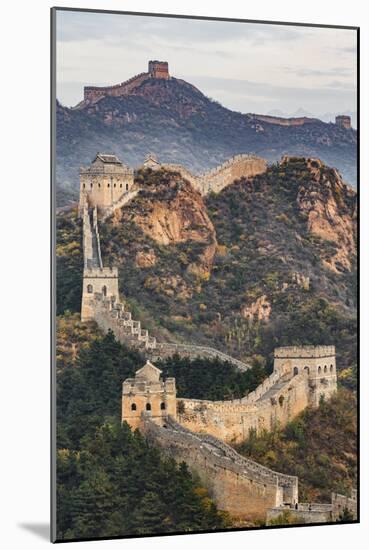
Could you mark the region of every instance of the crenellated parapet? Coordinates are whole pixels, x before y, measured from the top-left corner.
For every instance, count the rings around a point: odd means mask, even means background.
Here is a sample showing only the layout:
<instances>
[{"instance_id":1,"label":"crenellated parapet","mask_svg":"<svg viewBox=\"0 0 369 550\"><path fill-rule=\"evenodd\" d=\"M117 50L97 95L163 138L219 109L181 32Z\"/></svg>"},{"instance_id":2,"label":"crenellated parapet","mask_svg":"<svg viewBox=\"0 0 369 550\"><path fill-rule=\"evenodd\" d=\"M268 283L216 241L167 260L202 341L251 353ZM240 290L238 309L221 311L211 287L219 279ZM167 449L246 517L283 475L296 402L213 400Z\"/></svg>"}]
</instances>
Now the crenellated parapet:
<instances>
[{"instance_id":1,"label":"crenellated parapet","mask_svg":"<svg viewBox=\"0 0 369 550\"><path fill-rule=\"evenodd\" d=\"M96 207L99 211L103 212L119 202L126 195L132 190L134 183L134 174L133 169L123 163L116 155L102 153L98 153L89 167L80 167L80 194L79 211L81 216L85 207L90 208Z\"/></svg>"},{"instance_id":2,"label":"crenellated parapet","mask_svg":"<svg viewBox=\"0 0 369 550\"><path fill-rule=\"evenodd\" d=\"M267 168L267 161L254 155L246 154L240 154L232 157L220 165L206 172L199 175L194 175L186 168L181 165L168 163L160 164L155 157L151 155L145 159L143 166L155 169L163 168L170 171L174 171L180 173L183 178L189 181L196 190L202 195L206 195L210 193L219 193L221 190L230 185L236 180L243 178L250 178L265 172Z\"/></svg>"},{"instance_id":3,"label":"crenellated parapet","mask_svg":"<svg viewBox=\"0 0 369 550\"><path fill-rule=\"evenodd\" d=\"M240 399L221 401L214 401L194 399L181 399L180 411L178 415L178 421L192 430L209 433L223 440L241 442L249 436L250 430L258 432L265 430L270 430L276 425L285 425L308 406L318 406L321 398L329 399L337 389L335 350L334 346L300 346L291 348L277 348L275 352L274 369L272 374L267 378L252 392Z\"/></svg>"}]
</instances>

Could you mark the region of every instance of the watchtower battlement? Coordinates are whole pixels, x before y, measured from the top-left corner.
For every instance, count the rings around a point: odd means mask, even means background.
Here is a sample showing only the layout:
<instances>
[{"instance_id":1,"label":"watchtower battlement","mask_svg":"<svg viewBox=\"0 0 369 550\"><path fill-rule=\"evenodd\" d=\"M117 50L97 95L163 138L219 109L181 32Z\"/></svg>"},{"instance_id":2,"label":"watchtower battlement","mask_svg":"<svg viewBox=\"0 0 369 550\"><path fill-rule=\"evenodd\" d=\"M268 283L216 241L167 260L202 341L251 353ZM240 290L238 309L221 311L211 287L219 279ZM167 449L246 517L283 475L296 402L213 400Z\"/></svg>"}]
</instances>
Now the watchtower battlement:
<instances>
[{"instance_id":1,"label":"watchtower battlement","mask_svg":"<svg viewBox=\"0 0 369 550\"><path fill-rule=\"evenodd\" d=\"M323 358L328 357L335 356L335 346L314 346L311 345L307 346L291 346L281 347L275 348L274 353L274 358L291 358Z\"/></svg>"}]
</instances>

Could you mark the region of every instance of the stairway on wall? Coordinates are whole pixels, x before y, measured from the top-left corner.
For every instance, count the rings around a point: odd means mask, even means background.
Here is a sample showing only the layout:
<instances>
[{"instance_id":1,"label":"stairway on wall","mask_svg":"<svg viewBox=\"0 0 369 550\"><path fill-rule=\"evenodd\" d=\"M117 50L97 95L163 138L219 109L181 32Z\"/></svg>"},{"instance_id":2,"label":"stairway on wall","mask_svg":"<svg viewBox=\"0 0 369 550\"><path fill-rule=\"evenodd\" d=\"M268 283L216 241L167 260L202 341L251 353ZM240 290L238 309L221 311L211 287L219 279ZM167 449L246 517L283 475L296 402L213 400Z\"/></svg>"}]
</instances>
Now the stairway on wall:
<instances>
[{"instance_id":1,"label":"stairway on wall","mask_svg":"<svg viewBox=\"0 0 369 550\"><path fill-rule=\"evenodd\" d=\"M131 312L127 309L127 305L119 300L119 296L106 297L99 293L94 293L94 316L97 323L105 331L112 330L118 340L123 343L140 349L152 360L163 358L177 354L183 357L205 357L211 359L217 358L233 365L241 371L249 369L250 365L212 347L187 344L158 343L155 337L150 336L147 330L142 328L140 321L133 320ZM85 205L83 212L84 265L86 269L91 268L104 269L101 254L97 208L89 208ZM115 209L124 206L138 194L140 190L136 189L123 194L120 199L102 214L104 220L113 213Z\"/></svg>"}]
</instances>

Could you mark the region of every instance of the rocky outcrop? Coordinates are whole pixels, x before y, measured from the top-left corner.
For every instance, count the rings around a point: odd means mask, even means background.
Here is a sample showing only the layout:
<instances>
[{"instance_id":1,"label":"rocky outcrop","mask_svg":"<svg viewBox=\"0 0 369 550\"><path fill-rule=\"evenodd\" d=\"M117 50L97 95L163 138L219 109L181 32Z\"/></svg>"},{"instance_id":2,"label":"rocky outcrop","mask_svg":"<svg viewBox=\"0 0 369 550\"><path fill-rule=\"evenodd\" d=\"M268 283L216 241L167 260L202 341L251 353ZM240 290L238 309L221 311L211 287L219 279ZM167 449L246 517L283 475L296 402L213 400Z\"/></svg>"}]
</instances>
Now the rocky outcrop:
<instances>
[{"instance_id":1,"label":"rocky outcrop","mask_svg":"<svg viewBox=\"0 0 369 550\"><path fill-rule=\"evenodd\" d=\"M148 250L141 250L137 252L135 259L135 265L140 268L147 268L155 266L157 259L155 252L152 248Z\"/></svg>"},{"instance_id":2,"label":"rocky outcrop","mask_svg":"<svg viewBox=\"0 0 369 550\"><path fill-rule=\"evenodd\" d=\"M138 201L133 201L123 211L144 233L160 245L167 245L190 242L199 244L198 252L187 268L188 272L194 275L206 278L210 274L217 245L215 230L209 217L201 195L193 188L189 182L183 179L178 175L173 174L168 178L161 179L154 185L143 185ZM141 253L136 262L148 262L153 261L145 253Z\"/></svg>"},{"instance_id":3,"label":"rocky outcrop","mask_svg":"<svg viewBox=\"0 0 369 550\"><path fill-rule=\"evenodd\" d=\"M241 314L244 318L249 320L250 324L256 321L261 321L268 322L272 310L270 301L268 300L266 295L262 295L249 305L243 305L241 308Z\"/></svg>"},{"instance_id":4,"label":"rocky outcrop","mask_svg":"<svg viewBox=\"0 0 369 550\"><path fill-rule=\"evenodd\" d=\"M297 197L297 204L300 211L306 215L308 231L312 234L333 245L336 249L335 253L323 261L325 266L334 272L350 271L352 266L352 259L356 252L356 235L355 231L356 209L356 193L344 183L340 175L336 169L324 167L323 163L317 159L309 159L308 166L311 176L309 183L300 187Z\"/></svg>"}]
</instances>

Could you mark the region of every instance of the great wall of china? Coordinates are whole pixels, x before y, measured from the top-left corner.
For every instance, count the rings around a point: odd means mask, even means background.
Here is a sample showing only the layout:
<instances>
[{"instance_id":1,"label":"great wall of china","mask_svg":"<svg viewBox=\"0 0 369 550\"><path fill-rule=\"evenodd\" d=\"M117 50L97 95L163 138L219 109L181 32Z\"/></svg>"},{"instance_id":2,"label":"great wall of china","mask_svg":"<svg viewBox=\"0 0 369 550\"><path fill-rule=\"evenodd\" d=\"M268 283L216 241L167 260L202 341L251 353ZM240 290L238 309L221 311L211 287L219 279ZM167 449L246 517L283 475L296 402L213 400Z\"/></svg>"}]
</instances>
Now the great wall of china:
<instances>
[{"instance_id":1,"label":"great wall of china","mask_svg":"<svg viewBox=\"0 0 369 550\"><path fill-rule=\"evenodd\" d=\"M315 515L316 521L331 521L342 502L337 494L331 505L311 504L298 506L298 478L273 471L241 456L228 445L245 439L251 430L271 429L277 422L282 426L308 406L317 406L322 395L328 398L336 391L336 368L334 346L283 348L275 349L274 372L254 391L238 400L220 401L196 400L189 398L177 398L174 379L161 380L160 371L150 362L176 354L187 357L200 356L224 360L244 371L250 366L215 349L187 344L159 342L141 327L140 321L134 320L125 302L119 299L118 268L104 268L101 254L98 218L102 219L134 198L140 191L134 187L132 173L113 155L97 155L89 170L81 169L80 205L79 213L83 220L83 241L84 265L81 317L83 321L94 320L103 331L112 330L119 341L140 350L149 361L136 374L136 378L123 381L122 406L122 419L135 428L139 427L147 437L177 461L185 461L200 477L219 507L240 518L265 520L286 509L291 509L302 521Z\"/></svg>"}]
</instances>

